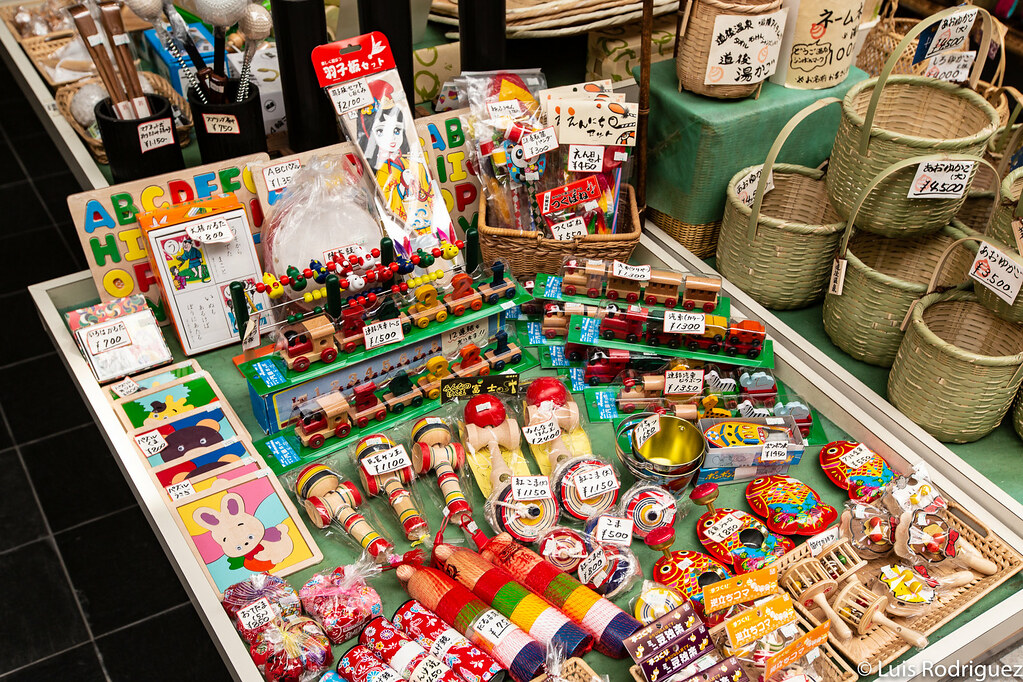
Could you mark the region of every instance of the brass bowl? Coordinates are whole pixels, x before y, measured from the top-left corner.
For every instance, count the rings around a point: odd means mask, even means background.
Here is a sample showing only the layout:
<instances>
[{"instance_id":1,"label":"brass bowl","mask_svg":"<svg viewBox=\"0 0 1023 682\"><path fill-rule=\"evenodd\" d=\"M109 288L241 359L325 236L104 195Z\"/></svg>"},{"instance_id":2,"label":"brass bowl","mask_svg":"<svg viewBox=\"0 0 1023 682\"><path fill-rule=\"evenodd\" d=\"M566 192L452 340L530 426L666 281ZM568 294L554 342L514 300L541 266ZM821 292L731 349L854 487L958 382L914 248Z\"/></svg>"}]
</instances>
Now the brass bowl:
<instances>
[{"instance_id":1,"label":"brass bowl","mask_svg":"<svg viewBox=\"0 0 1023 682\"><path fill-rule=\"evenodd\" d=\"M700 469L707 453L707 444L698 428L690 422L670 415L659 415L659 430L637 449L635 439L635 426L653 414L643 413L631 416L619 424L616 436L616 454L623 465L638 479L654 483L675 491L684 489ZM627 434L629 449L624 449L621 445L622 438L632 428L632 432Z\"/></svg>"}]
</instances>

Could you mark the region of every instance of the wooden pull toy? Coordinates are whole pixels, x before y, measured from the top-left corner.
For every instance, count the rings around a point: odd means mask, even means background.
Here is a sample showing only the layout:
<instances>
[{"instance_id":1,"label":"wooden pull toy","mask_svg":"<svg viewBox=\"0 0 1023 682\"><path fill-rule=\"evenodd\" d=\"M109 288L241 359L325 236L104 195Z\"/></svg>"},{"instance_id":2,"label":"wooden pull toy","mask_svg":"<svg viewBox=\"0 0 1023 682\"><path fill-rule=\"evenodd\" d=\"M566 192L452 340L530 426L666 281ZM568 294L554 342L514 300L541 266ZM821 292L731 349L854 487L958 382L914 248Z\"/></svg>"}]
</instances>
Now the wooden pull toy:
<instances>
[{"instance_id":1,"label":"wooden pull toy","mask_svg":"<svg viewBox=\"0 0 1023 682\"><path fill-rule=\"evenodd\" d=\"M852 636L851 630L828 603L827 596L837 588L837 582L829 577L821 563L814 557L808 557L793 564L785 570L780 579L780 584L809 609L816 607L820 608L831 623L832 632L841 640L849 640Z\"/></svg>"},{"instance_id":2,"label":"wooden pull toy","mask_svg":"<svg viewBox=\"0 0 1023 682\"><path fill-rule=\"evenodd\" d=\"M713 483L706 483L695 486L689 498L697 504L705 505L708 509L697 522L697 536L706 551L719 561L732 567L736 573L744 573L762 568L774 562L796 546L794 542L771 532L762 522L746 512L727 508L715 509L714 504L719 494L719 487Z\"/></svg>"},{"instance_id":3,"label":"wooden pull toy","mask_svg":"<svg viewBox=\"0 0 1023 682\"><path fill-rule=\"evenodd\" d=\"M414 480L415 475L411 466L404 466L392 471L380 474L371 474L366 470L365 460L373 454L396 448L396 444L388 438L380 434L364 437L356 446L355 452L361 482L368 493L372 496L385 494L392 508L396 513L408 540L415 542L424 540L429 531L427 523L418 509L412 495L404 486Z\"/></svg>"},{"instance_id":4,"label":"wooden pull toy","mask_svg":"<svg viewBox=\"0 0 1023 682\"><path fill-rule=\"evenodd\" d=\"M875 626L886 628L910 644L921 649L927 646L927 639L919 632L898 624L887 617L883 612L887 605L888 598L877 594L867 588L858 581L849 581L839 592L834 599L835 609L839 616L853 627L858 635L865 635Z\"/></svg>"},{"instance_id":5,"label":"wooden pull toy","mask_svg":"<svg viewBox=\"0 0 1023 682\"><path fill-rule=\"evenodd\" d=\"M998 565L984 557L939 514L919 511L907 512L903 513L895 532L895 550L898 555L911 560L922 560L926 563L933 564L952 559L983 575L993 575L998 572Z\"/></svg>"},{"instance_id":6,"label":"wooden pull toy","mask_svg":"<svg viewBox=\"0 0 1023 682\"><path fill-rule=\"evenodd\" d=\"M703 599L703 587L732 577L728 570L711 557L699 552L684 550L670 551L675 539L674 527L663 527L650 532L645 539L646 545L663 553L663 557L655 562L653 569L653 579L660 584L674 588L691 600L698 614L709 627L719 624L732 615L736 610L734 606L708 615L704 610Z\"/></svg>"}]
</instances>

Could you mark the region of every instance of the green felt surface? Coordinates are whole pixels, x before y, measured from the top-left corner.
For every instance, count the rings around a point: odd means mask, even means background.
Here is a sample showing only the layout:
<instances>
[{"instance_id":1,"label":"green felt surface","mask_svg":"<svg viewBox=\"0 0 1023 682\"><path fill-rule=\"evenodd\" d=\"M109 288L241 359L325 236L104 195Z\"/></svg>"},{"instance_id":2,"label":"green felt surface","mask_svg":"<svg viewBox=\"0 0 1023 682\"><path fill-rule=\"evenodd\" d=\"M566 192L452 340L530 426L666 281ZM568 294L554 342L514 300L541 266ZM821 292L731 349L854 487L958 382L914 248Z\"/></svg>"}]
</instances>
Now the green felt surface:
<instances>
[{"instance_id":1,"label":"green felt surface","mask_svg":"<svg viewBox=\"0 0 1023 682\"><path fill-rule=\"evenodd\" d=\"M837 87L823 90L794 90L765 81L759 99L717 100L678 90L674 60L667 60L651 65L651 114L649 120L648 184L647 203L655 209L690 224L705 224L720 220L723 214L727 183L740 169L763 162L777 134L793 115L813 102L824 97L841 97L856 83L866 78L866 74L854 67L845 81ZM839 119L838 104L813 115L793 133L779 156L778 161L816 167L830 155Z\"/></svg>"}]
</instances>

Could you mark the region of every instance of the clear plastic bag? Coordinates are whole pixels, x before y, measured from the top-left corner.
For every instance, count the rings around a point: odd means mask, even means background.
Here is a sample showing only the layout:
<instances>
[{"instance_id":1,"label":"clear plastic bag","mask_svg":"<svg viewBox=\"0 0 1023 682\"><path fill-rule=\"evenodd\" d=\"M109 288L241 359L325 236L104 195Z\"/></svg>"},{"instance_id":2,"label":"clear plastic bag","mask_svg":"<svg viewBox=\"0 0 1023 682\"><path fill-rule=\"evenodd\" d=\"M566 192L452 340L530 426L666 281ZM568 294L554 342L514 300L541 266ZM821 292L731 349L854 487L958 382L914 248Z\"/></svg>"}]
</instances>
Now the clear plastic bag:
<instances>
[{"instance_id":1,"label":"clear plastic bag","mask_svg":"<svg viewBox=\"0 0 1023 682\"><path fill-rule=\"evenodd\" d=\"M252 660L268 682L311 682L330 667L333 662L333 656L329 640L315 621L308 617L298 616L286 619L283 623L271 627L260 633L260 638L249 648Z\"/></svg>"},{"instance_id":2,"label":"clear plastic bag","mask_svg":"<svg viewBox=\"0 0 1023 682\"><path fill-rule=\"evenodd\" d=\"M263 631L286 618L301 615L299 596L287 582L280 578L264 572L252 574L246 579L225 589L222 605L231 618L242 637L251 644L255 642Z\"/></svg>"},{"instance_id":3,"label":"clear plastic bag","mask_svg":"<svg viewBox=\"0 0 1023 682\"><path fill-rule=\"evenodd\" d=\"M383 612L379 594L367 583L367 579L379 574L379 568L365 558L354 564L337 567L331 572L315 574L298 592L305 612L317 620L332 643L339 644L355 636L366 623Z\"/></svg>"}]
</instances>

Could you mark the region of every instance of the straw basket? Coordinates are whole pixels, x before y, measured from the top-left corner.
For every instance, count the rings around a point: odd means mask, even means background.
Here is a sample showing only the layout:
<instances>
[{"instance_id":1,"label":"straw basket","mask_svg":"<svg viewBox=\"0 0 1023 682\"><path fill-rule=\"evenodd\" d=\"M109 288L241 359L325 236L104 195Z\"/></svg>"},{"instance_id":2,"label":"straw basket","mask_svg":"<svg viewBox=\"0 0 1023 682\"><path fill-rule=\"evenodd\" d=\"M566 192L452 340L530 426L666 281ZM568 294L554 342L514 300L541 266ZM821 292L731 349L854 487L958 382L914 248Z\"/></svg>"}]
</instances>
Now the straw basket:
<instances>
[{"instance_id":1,"label":"straw basket","mask_svg":"<svg viewBox=\"0 0 1023 682\"><path fill-rule=\"evenodd\" d=\"M983 437L997 426L1010 408L1023 378L1023 325L1007 322L979 303L975 293L958 289L943 293L933 293L944 260L963 239L948 246L942 255L928 286L928 293L912 306L906 321L906 332L889 375L888 399L903 413L939 440L954 442L971 442Z\"/></svg>"},{"instance_id":2,"label":"straw basket","mask_svg":"<svg viewBox=\"0 0 1023 682\"><path fill-rule=\"evenodd\" d=\"M1013 233L1012 222L1023 192L1023 168L1019 168L1008 174L1001 183L1001 198L995 207L992 219L987 234L994 239L1014 247L1016 242Z\"/></svg>"},{"instance_id":3,"label":"straw basket","mask_svg":"<svg viewBox=\"0 0 1023 682\"><path fill-rule=\"evenodd\" d=\"M1023 391L1021 391L1019 396L1016 401L1015 407L1013 413L1013 419L1014 427L1018 435L1023 439Z\"/></svg>"},{"instance_id":4,"label":"straw basket","mask_svg":"<svg viewBox=\"0 0 1023 682\"><path fill-rule=\"evenodd\" d=\"M956 7L935 14L912 29L889 60L879 77L858 83L846 95L827 177L828 196L840 215L847 216L864 186L894 162L926 154L946 153L980 157L988 139L997 127L996 113L989 103L974 91L931 78L912 76L890 76L891 71L908 43L927 27L950 15L962 12L964 8ZM868 198L858 214L861 229L887 236L908 236L935 231L948 223L965 201L965 195L955 199L907 199L916 170L908 167L890 177ZM985 31L980 50L983 55L975 63L971 78L974 84L979 76L990 40L990 17L985 11L978 10L985 18Z\"/></svg>"},{"instance_id":5,"label":"straw basket","mask_svg":"<svg viewBox=\"0 0 1023 682\"><path fill-rule=\"evenodd\" d=\"M695 255L701 258L705 258L713 255L717 245L721 223L720 221L703 224L695 224L687 223L667 214L661 212L648 206L648 213L650 220Z\"/></svg>"},{"instance_id":6,"label":"straw basket","mask_svg":"<svg viewBox=\"0 0 1023 682\"><path fill-rule=\"evenodd\" d=\"M85 144L98 163L107 164L108 160L102 140L92 137L73 117L70 107L74 96L81 87L89 83L100 83L99 78L87 78L59 88L55 96L58 109ZM177 138L181 147L186 147L191 141L190 132L192 128L190 108L186 100L174 90L170 83L160 76L150 72L139 71L152 87L154 92L168 99L173 107L181 111L188 123L176 126Z\"/></svg>"},{"instance_id":7,"label":"straw basket","mask_svg":"<svg viewBox=\"0 0 1023 682\"><path fill-rule=\"evenodd\" d=\"M856 61L856 66L867 73L871 77L879 76L885 64L896 48L906 35L920 20L913 18L896 18L895 14L898 7L898 0L893 0L882 9L878 22L867 35ZM927 63L912 64L918 41L914 38L908 45L909 49L901 53L898 61L891 72L898 75L922 75Z\"/></svg>"},{"instance_id":8,"label":"straw basket","mask_svg":"<svg viewBox=\"0 0 1023 682\"><path fill-rule=\"evenodd\" d=\"M559 273L564 260L569 257L627 261L641 238L641 226L635 192L631 185L621 185L626 194L620 208L616 233L603 235L588 235L568 241L559 241L544 236L542 232L507 229L488 226L486 222L486 199L480 200L478 222L482 255L486 262L505 261L517 277L524 280L533 278L538 272Z\"/></svg>"},{"instance_id":9,"label":"straw basket","mask_svg":"<svg viewBox=\"0 0 1023 682\"><path fill-rule=\"evenodd\" d=\"M678 27L674 56L680 88L698 94L721 99L733 99L744 98L759 90L762 82L747 84L705 85L710 50L716 18L721 15L737 15L753 17L771 13L781 8L783 0L771 0L765 3L761 0L726 2L719 0L680 0Z\"/></svg>"},{"instance_id":10,"label":"straw basket","mask_svg":"<svg viewBox=\"0 0 1023 682\"><path fill-rule=\"evenodd\" d=\"M793 309L807 306L821 297L827 282L832 260L837 249L845 224L827 201L822 170L789 164L775 164L778 153L796 126L814 112L840 101L835 98L824 98L799 111L779 133L765 160L751 207L737 194L736 184L757 167L742 169L729 181L725 209L716 254L716 267L723 275L764 306L773 309ZM765 194L766 185L773 171L775 189Z\"/></svg>"}]
</instances>

